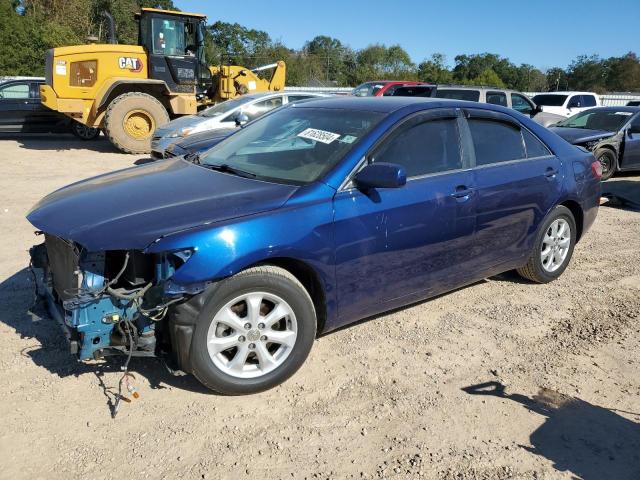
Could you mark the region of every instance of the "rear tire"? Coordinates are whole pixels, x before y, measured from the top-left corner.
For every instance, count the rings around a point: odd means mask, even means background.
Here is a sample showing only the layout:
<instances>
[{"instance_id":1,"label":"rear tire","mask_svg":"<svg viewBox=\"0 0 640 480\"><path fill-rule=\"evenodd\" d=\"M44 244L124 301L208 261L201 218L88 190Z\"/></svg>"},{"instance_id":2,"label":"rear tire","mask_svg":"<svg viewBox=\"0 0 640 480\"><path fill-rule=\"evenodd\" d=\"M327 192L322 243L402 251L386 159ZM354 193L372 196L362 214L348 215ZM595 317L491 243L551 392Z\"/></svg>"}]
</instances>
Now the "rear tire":
<instances>
[{"instance_id":1,"label":"rear tire","mask_svg":"<svg viewBox=\"0 0 640 480\"><path fill-rule=\"evenodd\" d=\"M537 283L548 283L558 278L564 271L570 262L576 241L576 224L573 215L569 209L560 204L547 216L537 234L533 250L527 264L517 270L520 276Z\"/></svg>"},{"instance_id":2,"label":"rear tire","mask_svg":"<svg viewBox=\"0 0 640 480\"><path fill-rule=\"evenodd\" d=\"M156 128L168 122L169 116L164 106L153 96L139 92L129 92L116 97L109 105L105 113L104 125L106 135L114 146L119 150L125 153L138 154L151 152L151 139Z\"/></svg>"},{"instance_id":3,"label":"rear tire","mask_svg":"<svg viewBox=\"0 0 640 480\"><path fill-rule=\"evenodd\" d=\"M87 141L93 140L98 137L100 133L100 129L96 128L89 127L83 124L76 121L72 121L71 127L71 131L73 135L82 140Z\"/></svg>"},{"instance_id":4,"label":"rear tire","mask_svg":"<svg viewBox=\"0 0 640 480\"><path fill-rule=\"evenodd\" d=\"M615 153L611 150L606 148L602 148L595 151L594 155L600 163L602 167L602 175L601 180L604 181L612 177L616 173L617 169L617 159Z\"/></svg>"},{"instance_id":5,"label":"rear tire","mask_svg":"<svg viewBox=\"0 0 640 480\"><path fill-rule=\"evenodd\" d=\"M316 316L313 302L305 288L294 276L284 269L272 266L261 266L246 270L220 282L211 292L197 319L190 351L190 364L192 372L205 387L225 395L239 395L255 393L275 387L289 378L301 367L308 355L315 339L316 329Z\"/></svg>"}]
</instances>

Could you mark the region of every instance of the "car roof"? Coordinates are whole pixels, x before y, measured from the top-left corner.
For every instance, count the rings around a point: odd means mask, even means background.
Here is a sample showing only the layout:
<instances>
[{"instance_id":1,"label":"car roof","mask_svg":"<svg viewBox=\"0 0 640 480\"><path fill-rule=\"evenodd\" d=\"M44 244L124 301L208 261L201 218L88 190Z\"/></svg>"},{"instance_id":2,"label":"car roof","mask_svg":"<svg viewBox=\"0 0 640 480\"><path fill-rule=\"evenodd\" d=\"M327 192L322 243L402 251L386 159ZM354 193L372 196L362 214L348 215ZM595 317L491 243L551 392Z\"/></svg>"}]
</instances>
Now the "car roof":
<instances>
[{"instance_id":1,"label":"car roof","mask_svg":"<svg viewBox=\"0 0 640 480\"><path fill-rule=\"evenodd\" d=\"M556 91L552 92L542 92L535 94L538 95L573 95L577 94L586 95L592 95L597 96L597 94L593 92L579 91Z\"/></svg>"}]
</instances>

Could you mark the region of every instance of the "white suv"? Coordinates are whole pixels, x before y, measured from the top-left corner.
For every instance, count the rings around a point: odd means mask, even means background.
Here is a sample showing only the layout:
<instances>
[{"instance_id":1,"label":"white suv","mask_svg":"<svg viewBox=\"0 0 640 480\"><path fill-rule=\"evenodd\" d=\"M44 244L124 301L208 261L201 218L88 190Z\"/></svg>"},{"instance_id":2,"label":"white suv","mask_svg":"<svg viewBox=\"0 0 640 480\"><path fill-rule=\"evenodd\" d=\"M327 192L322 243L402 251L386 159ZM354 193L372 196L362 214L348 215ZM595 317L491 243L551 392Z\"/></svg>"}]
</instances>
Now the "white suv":
<instances>
[{"instance_id":1,"label":"white suv","mask_svg":"<svg viewBox=\"0 0 640 480\"><path fill-rule=\"evenodd\" d=\"M543 112L569 117L575 114L593 107L602 106L598 95L592 92L577 92L565 91L563 92L551 92L538 94L533 97L533 101L541 108Z\"/></svg>"}]
</instances>

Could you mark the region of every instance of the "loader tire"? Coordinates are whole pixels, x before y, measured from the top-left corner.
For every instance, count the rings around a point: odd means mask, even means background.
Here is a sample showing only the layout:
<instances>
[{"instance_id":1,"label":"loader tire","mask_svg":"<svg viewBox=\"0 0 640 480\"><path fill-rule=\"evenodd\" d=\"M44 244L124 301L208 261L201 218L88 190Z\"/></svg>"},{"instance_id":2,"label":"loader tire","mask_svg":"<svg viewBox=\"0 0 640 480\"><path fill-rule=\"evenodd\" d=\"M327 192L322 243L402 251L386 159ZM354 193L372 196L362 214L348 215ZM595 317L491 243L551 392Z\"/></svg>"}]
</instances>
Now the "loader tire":
<instances>
[{"instance_id":1,"label":"loader tire","mask_svg":"<svg viewBox=\"0 0 640 480\"><path fill-rule=\"evenodd\" d=\"M169 118L167 111L160 101L148 94L137 92L129 92L116 97L109 105L105 113L104 130L108 138L117 149L125 153L136 154L148 153L151 149L151 140L156 128L168 122Z\"/></svg>"}]
</instances>

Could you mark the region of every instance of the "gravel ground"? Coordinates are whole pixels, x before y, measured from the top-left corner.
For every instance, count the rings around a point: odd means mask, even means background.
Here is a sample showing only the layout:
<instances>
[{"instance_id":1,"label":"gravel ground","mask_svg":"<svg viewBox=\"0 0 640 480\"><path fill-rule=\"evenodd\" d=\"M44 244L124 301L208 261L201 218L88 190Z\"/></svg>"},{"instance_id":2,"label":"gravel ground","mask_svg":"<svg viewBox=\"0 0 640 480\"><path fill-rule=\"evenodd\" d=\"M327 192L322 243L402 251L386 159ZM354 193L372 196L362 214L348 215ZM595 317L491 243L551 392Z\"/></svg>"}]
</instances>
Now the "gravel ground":
<instances>
[{"instance_id":1,"label":"gravel ground","mask_svg":"<svg viewBox=\"0 0 640 480\"><path fill-rule=\"evenodd\" d=\"M120 359L80 364L68 355L61 334L39 305L32 306L35 295L27 268L29 247L37 241L24 215L39 198L56 188L91 175L131 166L139 157L116 154L105 140L88 144L65 136L0 140L2 170L0 198L0 479L106 478L198 479L279 478L573 479L640 479L640 326L640 212L603 207L593 228L576 248L571 266L559 280L546 286L529 284L508 273L454 292L347 328L319 339L304 367L287 383L271 391L247 397L222 397L207 392L191 377L172 377L157 360L133 359L132 366L142 398L123 406L115 421L108 414L119 377ZM633 187L640 190L640 175L619 178Z\"/></svg>"}]
</instances>

